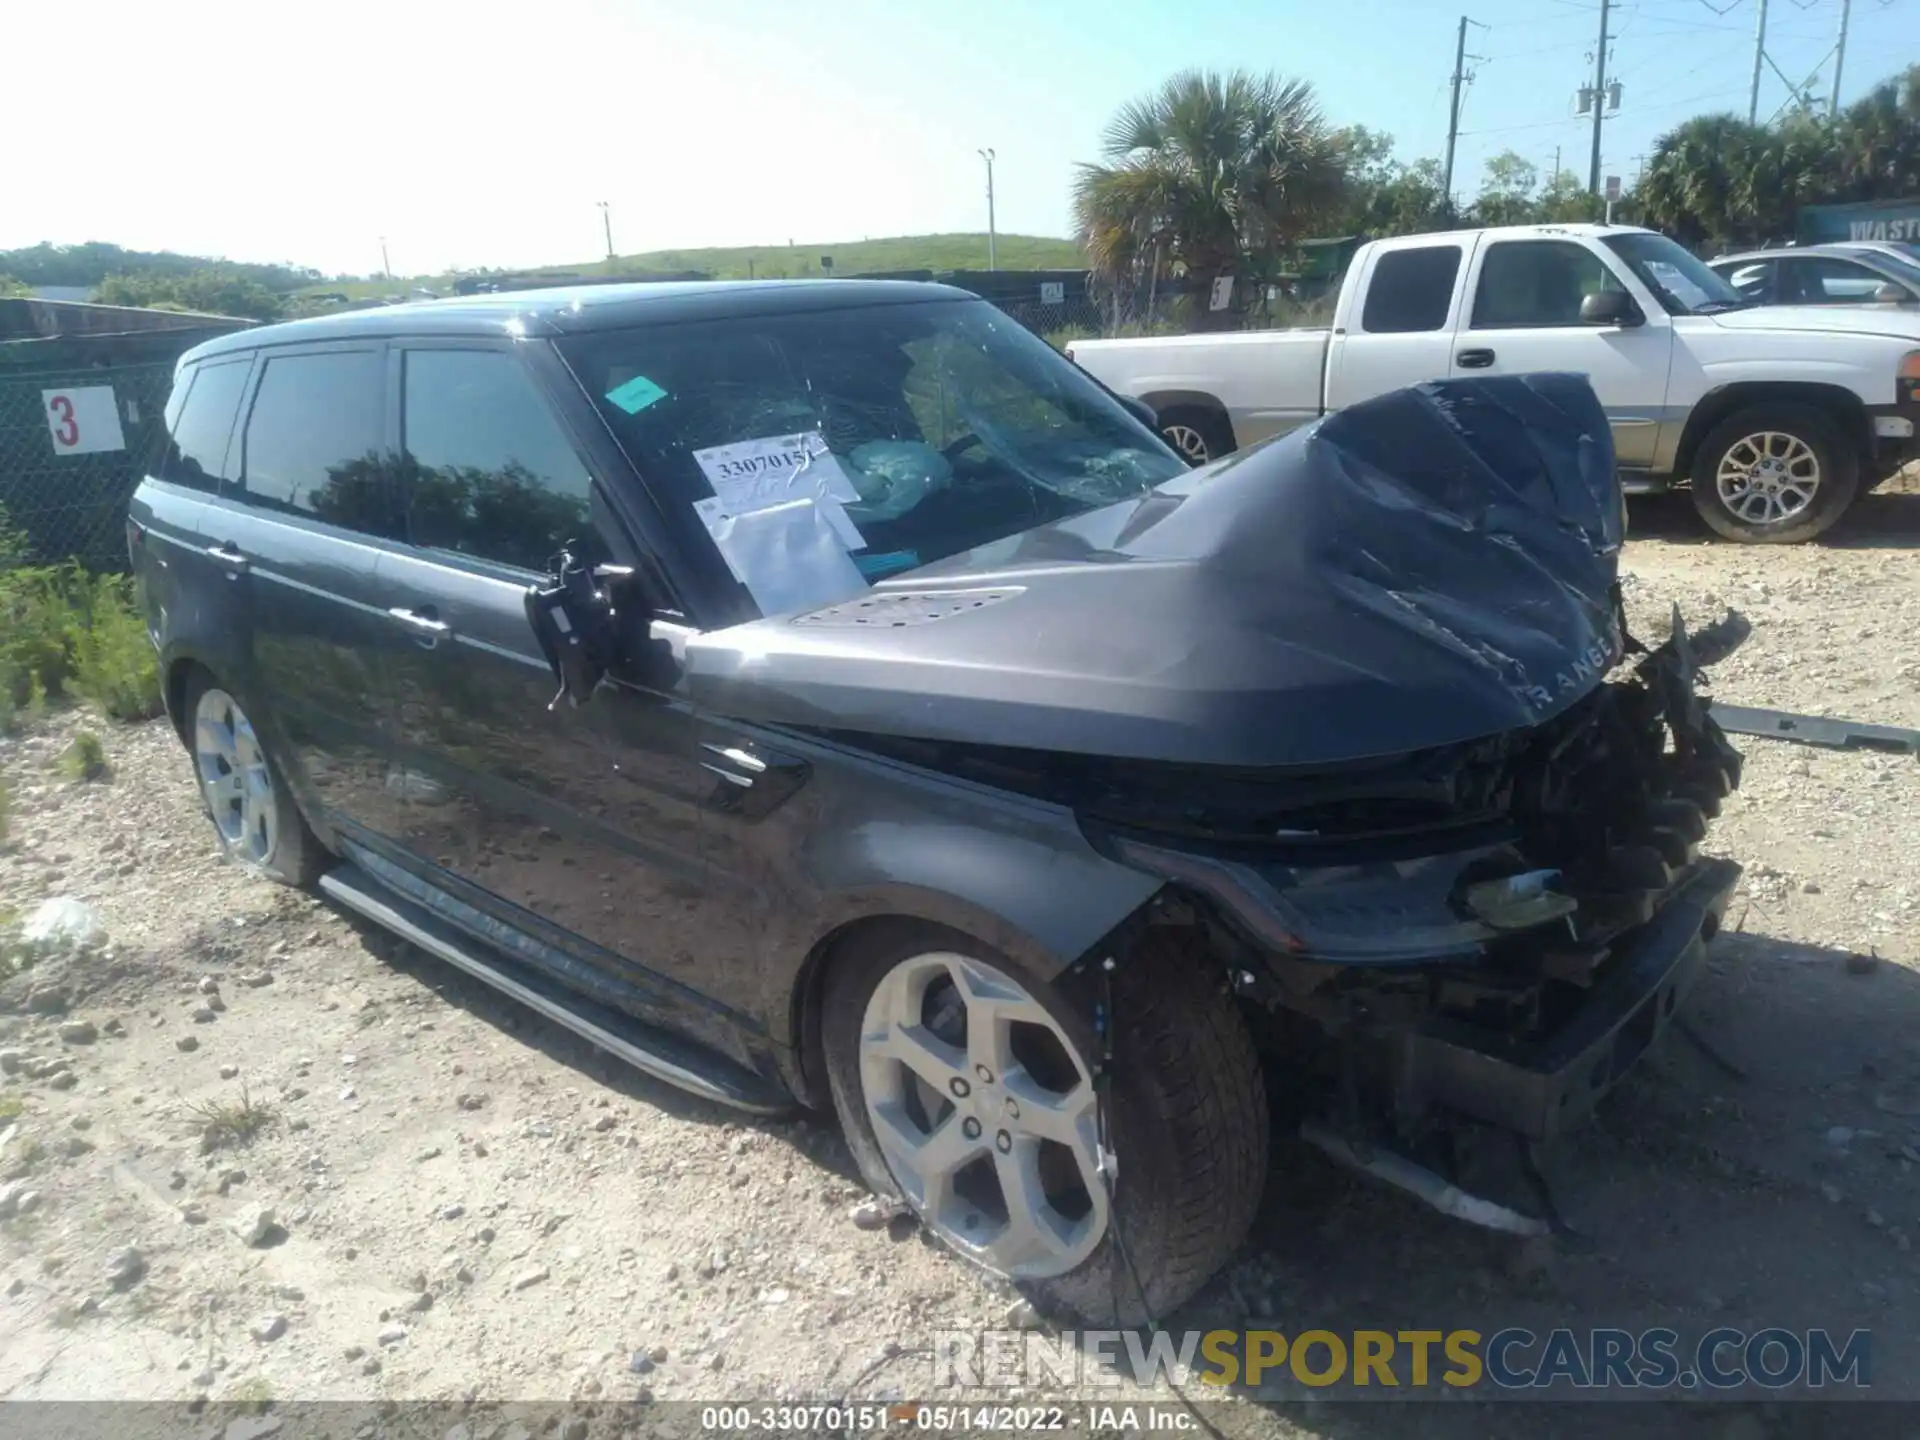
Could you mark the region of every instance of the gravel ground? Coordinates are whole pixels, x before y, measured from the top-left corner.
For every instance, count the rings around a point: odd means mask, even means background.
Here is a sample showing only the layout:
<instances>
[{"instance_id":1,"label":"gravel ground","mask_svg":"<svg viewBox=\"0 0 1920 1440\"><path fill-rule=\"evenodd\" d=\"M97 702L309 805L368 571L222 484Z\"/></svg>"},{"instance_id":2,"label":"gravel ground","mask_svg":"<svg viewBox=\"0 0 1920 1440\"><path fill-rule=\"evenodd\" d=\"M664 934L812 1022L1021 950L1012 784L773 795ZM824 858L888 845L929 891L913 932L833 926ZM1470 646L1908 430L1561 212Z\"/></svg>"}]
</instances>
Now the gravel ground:
<instances>
[{"instance_id":1,"label":"gravel ground","mask_svg":"<svg viewBox=\"0 0 1920 1440\"><path fill-rule=\"evenodd\" d=\"M0 849L0 915L63 894L95 907L111 935L103 954L40 965L1 986L0 1157L0 1350L0 1394L13 1398L521 1398L602 1400L916 1395L930 1375L912 1351L935 1330L1004 1325L1017 1298L934 1248L906 1221L864 1230L849 1215L863 1194L837 1132L816 1117L753 1123L638 1077L440 964L297 894L219 864L177 742L164 723L124 729L61 713L0 746L15 801L12 844ZM1871 1327L1880 1374L1909 1362L1920 1319L1915 1162L1920 1159L1920 759L1749 741L1747 779L1711 839L1749 867L1690 1013L1704 1045L1673 1044L1650 1058L1585 1131L1551 1151L1546 1173L1580 1244L1523 1246L1446 1221L1333 1167L1294 1141L1280 1142L1255 1242L1173 1326L1278 1318L1288 1330L1569 1324ZM1706 543L1683 504L1636 509L1628 600L1645 639L1675 601L1697 623L1731 603L1754 620L1755 637L1713 677L1724 699L1920 727L1920 492L1873 497L1829 544L1763 551ZM1335 1435L1541 1433L1537 1422L1444 1406L1413 1424L1393 1407L1320 1405L1271 1412L1244 1402L1227 1410L1228 1431ZM92 783L61 779L54 760L76 729L102 734L112 773ZM208 1151L200 1138L211 1113L238 1124L251 1112L265 1128ZM1786 1423L1742 1411L1743 1436Z\"/></svg>"}]
</instances>

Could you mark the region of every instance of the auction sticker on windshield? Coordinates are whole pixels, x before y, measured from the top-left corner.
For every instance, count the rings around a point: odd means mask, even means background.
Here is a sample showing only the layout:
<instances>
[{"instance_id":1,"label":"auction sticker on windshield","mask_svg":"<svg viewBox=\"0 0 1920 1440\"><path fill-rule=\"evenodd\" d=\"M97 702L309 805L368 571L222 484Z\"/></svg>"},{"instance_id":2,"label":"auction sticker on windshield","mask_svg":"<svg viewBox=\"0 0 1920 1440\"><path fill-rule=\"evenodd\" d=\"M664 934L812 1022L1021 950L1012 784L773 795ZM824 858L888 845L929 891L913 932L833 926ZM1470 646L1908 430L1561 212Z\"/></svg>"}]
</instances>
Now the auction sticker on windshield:
<instances>
[{"instance_id":1,"label":"auction sticker on windshield","mask_svg":"<svg viewBox=\"0 0 1920 1440\"><path fill-rule=\"evenodd\" d=\"M861 497L818 431L746 440L694 451L693 457L720 499L735 513L787 502L800 494L826 494L843 503L855 503Z\"/></svg>"}]
</instances>

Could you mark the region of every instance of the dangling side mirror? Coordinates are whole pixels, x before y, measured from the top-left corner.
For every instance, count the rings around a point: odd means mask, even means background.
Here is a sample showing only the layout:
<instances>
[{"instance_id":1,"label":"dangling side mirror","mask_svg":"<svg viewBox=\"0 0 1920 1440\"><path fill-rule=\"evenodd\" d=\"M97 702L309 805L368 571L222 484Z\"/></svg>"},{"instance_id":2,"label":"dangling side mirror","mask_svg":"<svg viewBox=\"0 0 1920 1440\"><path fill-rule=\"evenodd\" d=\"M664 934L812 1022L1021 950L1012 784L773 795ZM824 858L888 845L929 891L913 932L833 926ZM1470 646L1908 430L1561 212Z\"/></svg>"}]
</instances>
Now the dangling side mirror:
<instances>
[{"instance_id":1,"label":"dangling side mirror","mask_svg":"<svg viewBox=\"0 0 1920 1440\"><path fill-rule=\"evenodd\" d=\"M529 587L525 595L525 609L536 638L560 688L549 709L564 695L576 709L591 697L613 663L617 652L614 605L609 586L632 575L626 566L587 566L576 559L570 548L562 548L546 584Z\"/></svg>"}]
</instances>

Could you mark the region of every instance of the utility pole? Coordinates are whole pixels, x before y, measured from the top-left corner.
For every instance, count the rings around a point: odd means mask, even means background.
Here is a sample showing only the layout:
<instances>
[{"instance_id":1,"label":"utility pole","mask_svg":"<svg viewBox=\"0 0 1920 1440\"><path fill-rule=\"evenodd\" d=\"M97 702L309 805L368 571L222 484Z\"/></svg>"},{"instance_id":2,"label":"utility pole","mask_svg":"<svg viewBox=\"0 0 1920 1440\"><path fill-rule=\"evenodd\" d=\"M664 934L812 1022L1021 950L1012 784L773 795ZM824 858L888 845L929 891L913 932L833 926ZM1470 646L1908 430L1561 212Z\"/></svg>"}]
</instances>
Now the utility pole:
<instances>
[{"instance_id":1,"label":"utility pole","mask_svg":"<svg viewBox=\"0 0 1920 1440\"><path fill-rule=\"evenodd\" d=\"M1835 52L1833 83L1829 103L1829 118L1837 116L1850 13L1850 0L1841 0L1839 31Z\"/></svg>"},{"instance_id":2,"label":"utility pole","mask_svg":"<svg viewBox=\"0 0 1920 1440\"><path fill-rule=\"evenodd\" d=\"M1755 123L1757 119L1758 96L1765 52L1765 41L1768 6L1768 0L1757 0L1757 18L1753 60L1750 85L1749 124Z\"/></svg>"},{"instance_id":3,"label":"utility pole","mask_svg":"<svg viewBox=\"0 0 1920 1440\"><path fill-rule=\"evenodd\" d=\"M1443 204L1450 215L1453 207L1453 178L1456 146L1462 97L1465 50L1469 17L1462 15L1459 20L1456 50L1456 61L1451 80L1450 114L1443 171Z\"/></svg>"},{"instance_id":4,"label":"utility pole","mask_svg":"<svg viewBox=\"0 0 1920 1440\"><path fill-rule=\"evenodd\" d=\"M976 152L983 158L986 167L987 187L986 193L989 213L989 271L997 270L993 170L995 151L991 148L981 148Z\"/></svg>"},{"instance_id":5,"label":"utility pole","mask_svg":"<svg viewBox=\"0 0 1920 1440\"><path fill-rule=\"evenodd\" d=\"M1602 126L1606 96L1606 72L1610 0L1601 0L1598 44L1595 55L1595 76L1592 100L1592 121L1589 192L1597 196L1601 191L1601 170Z\"/></svg>"},{"instance_id":6,"label":"utility pole","mask_svg":"<svg viewBox=\"0 0 1920 1440\"><path fill-rule=\"evenodd\" d=\"M609 201L601 200L596 203L602 214L606 248L606 256L609 261L615 260L615 251L611 234Z\"/></svg>"},{"instance_id":7,"label":"utility pole","mask_svg":"<svg viewBox=\"0 0 1920 1440\"><path fill-rule=\"evenodd\" d=\"M392 276L390 261L388 257L387 240L385 236L380 236L380 242L383 264L383 272L386 279L391 280Z\"/></svg>"},{"instance_id":8,"label":"utility pole","mask_svg":"<svg viewBox=\"0 0 1920 1440\"><path fill-rule=\"evenodd\" d=\"M1556 180L1561 170L1562 149L1561 145L1556 145L1553 166L1550 178L1550 183Z\"/></svg>"}]
</instances>

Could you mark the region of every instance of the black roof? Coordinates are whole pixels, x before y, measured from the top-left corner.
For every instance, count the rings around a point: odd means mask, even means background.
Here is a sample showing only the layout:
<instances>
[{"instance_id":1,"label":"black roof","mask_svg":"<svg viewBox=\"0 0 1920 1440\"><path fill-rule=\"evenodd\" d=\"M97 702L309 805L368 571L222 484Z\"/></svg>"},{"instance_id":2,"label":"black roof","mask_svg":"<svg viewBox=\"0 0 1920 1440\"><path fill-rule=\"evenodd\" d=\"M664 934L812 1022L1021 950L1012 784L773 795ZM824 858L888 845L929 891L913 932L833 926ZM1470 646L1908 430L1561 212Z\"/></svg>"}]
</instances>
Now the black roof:
<instances>
[{"instance_id":1,"label":"black roof","mask_svg":"<svg viewBox=\"0 0 1920 1440\"><path fill-rule=\"evenodd\" d=\"M555 335L749 315L814 312L884 304L979 299L968 292L944 285L908 282L823 279L714 282L673 282L581 286L454 297L367 309L282 323L212 340L190 352L187 359L268 345L367 337L479 335Z\"/></svg>"}]
</instances>

